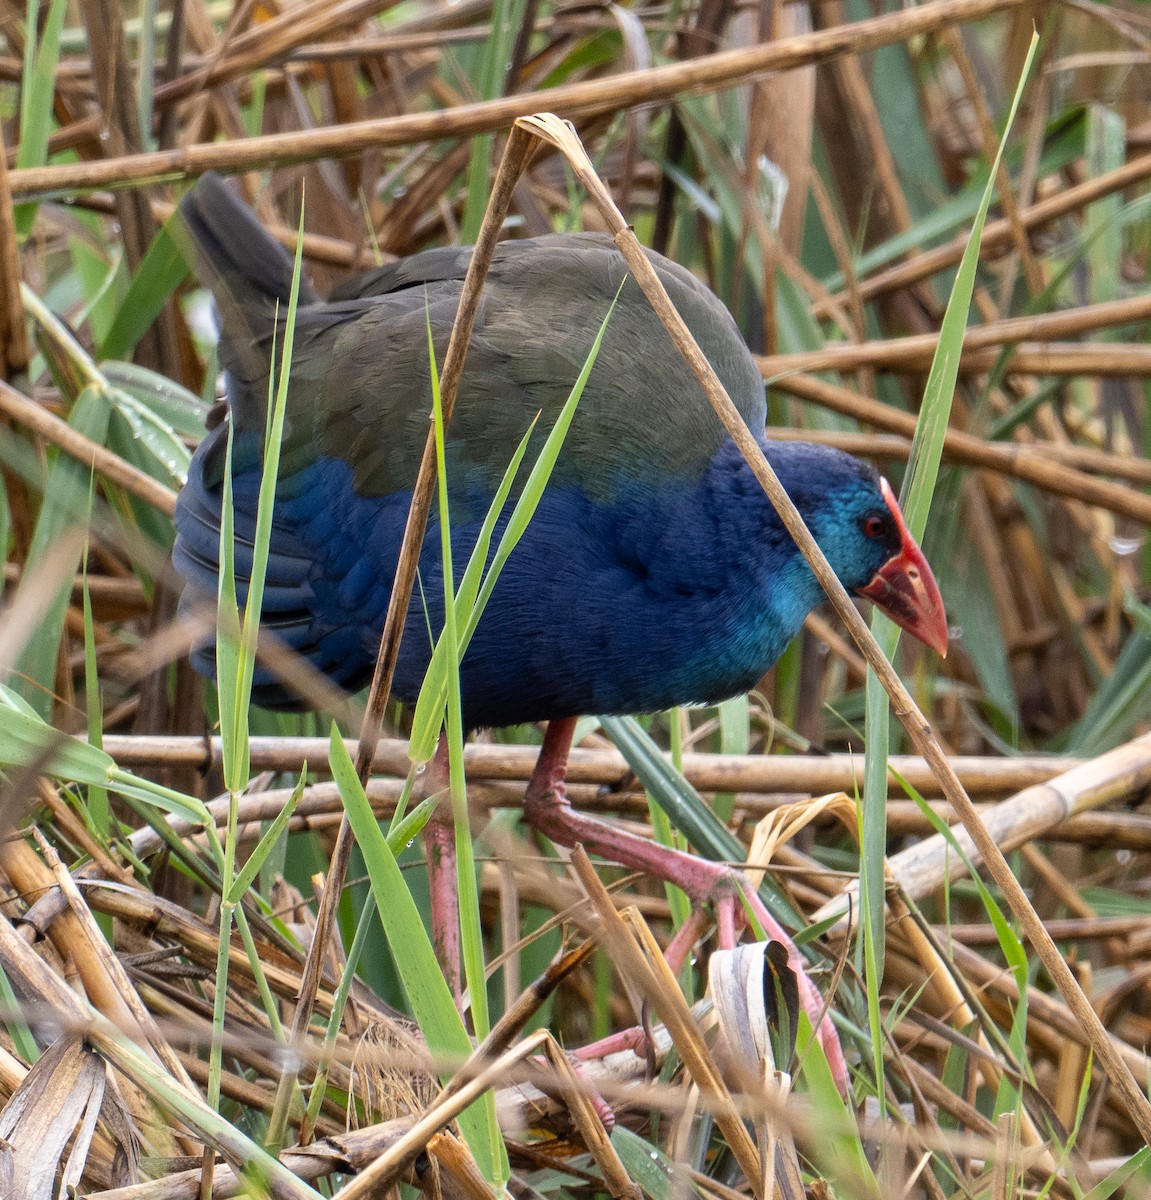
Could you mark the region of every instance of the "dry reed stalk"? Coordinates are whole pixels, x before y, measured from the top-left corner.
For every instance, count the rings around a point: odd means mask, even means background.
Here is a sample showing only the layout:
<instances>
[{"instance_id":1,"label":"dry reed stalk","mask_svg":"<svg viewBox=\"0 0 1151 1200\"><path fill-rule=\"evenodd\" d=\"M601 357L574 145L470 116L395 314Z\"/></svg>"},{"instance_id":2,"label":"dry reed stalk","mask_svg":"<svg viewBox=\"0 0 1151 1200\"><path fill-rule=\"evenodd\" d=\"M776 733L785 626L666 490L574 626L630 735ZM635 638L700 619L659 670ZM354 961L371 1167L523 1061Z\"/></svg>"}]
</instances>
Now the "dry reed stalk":
<instances>
[{"instance_id":1,"label":"dry reed stalk","mask_svg":"<svg viewBox=\"0 0 1151 1200\"><path fill-rule=\"evenodd\" d=\"M185 73L178 79L159 85L156 89L157 103L168 103L217 86L282 59L314 38L345 31L395 6L397 0L342 0L338 4L325 0L311 0L300 4L228 39L220 54L212 56L209 62Z\"/></svg>"},{"instance_id":2,"label":"dry reed stalk","mask_svg":"<svg viewBox=\"0 0 1151 1200\"><path fill-rule=\"evenodd\" d=\"M1129 298L1031 316L1006 318L968 328L963 341L964 359L975 362L974 351L990 348L1019 347L1025 353L1042 353L1044 344L1077 335L1151 320L1151 295L1139 295ZM797 372L807 373L857 369L862 366L891 371L906 370L920 365L929 366L938 346L939 334L934 333L849 345L829 345L820 350L758 358L758 364L766 379ZM1080 350L1093 352L1111 347L1081 346ZM1027 343L1036 343L1035 350L1026 350Z\"/></svg>"},{"instance_id":3,"label":"dry reed stalk","mask_svg":"<svg viewBox=\"0 0 1151 1200\"><path fill-rule=\"evenodd\" d=\"M0 128L0 349L3 359L3 377L6 379L25 371L31 356L27 333L23 302L20 294L21 273L13 204L9 186L7 162L2 128Z\"/></svg>"},{"instance_id":4,"label":"dry reed stalk","mask_svg":"<svg viewBox=\"0 0 1151 1200\"><path fill-rule=\"evenodd\" d=\"M918 7L750 49L723 52L668 66L455 107L447 111L367 121L336 129L327 128L250 138L235 143L205 144L102 161L23 169L9 173L12 195L18 198L107 187L139 186L151 182L215 170L227 173L326 158L342 158L370 149L409 145L427 140L463 138L505 129L520 117L544 107L570 117L595 115L653 103L687 93L701 94L737 86L768 72L790 70L846 54L857 54L1008 10L1024 0L931 0Z\"/></svg>"},{"instance_id":5,"label":"dry reed stalk","mask_svg":"<svg viewBox=\"0 0 1151 1200\"><path fill-rule=\"evenodd\" d=\"M1141 486L1151 485L1151 460L1078 445L1034 440L1022 443L985 440L961 431L950 431L944 450L944 460L982 466L1029 481L1054 492L1053 481L1041 470L1034 469L1036 463L1056 463L1074 470L1073 483L1079 484L1078 472L1107 475ZM835 446L858 456L877 459L907 460L912 438L893 434L872 434L772 427L771 438L784 441L808 441ZM897 420L909 414L884 406ZM1064 494L1074 499L1086 500L1080 493L1068 489ZM805 379L797 390L802 392L807 382L821 383ZM780 390L792 390L786 385L795 381L793 376ZM959 440L950 437L950 433L956 434ZM1100 502L1097 507L1109 508Z\"/></svg>"},{"instance_id":6,"label":"dry reed stalk","mask_svg":"<svg viewBox=\"0 0 1151 1200\"><path fill-rule=\"evenodd\" d=\"M1075 814L1044 834L1044 841L1088 847L1151 851L1151 813L1095 812ZM581 811L615 814L640 822L651 813L646 793L634 791L606 793L596 785L570 785L570 802ZM341 820L342 806L334 784L314 784L306 789L288 828L294 832L331 830ZM260 823L275 819L292 792L279 789L244 798L240 811L239 841L253 843L263 831ZM524 786L514 783L473 783L469 784L469 803L477 816L520 805ZM913 800L888 799L888 830L893 837L930 837L936 828ZM731 793L737 820L754 823L809 793ZM380 819L389 818L395 813L403 785L393 780L372 780L367 791L373 810ZM160 848L158 835L149 829L134 833L132 845L140 855L156 853ZM182 838L199 841L196 827L173 820L172 826ZM226 815L220 800L208 804L218 829L224 827ZM937 816L945 819L949 811L941 801L927 804ZM818 829L833 825L829 817L816 821ZM990 804L977 806L982 817L990 811Z\"/></svg>"},{"instance_id":7,"label":"dry reed stalk","mask_svg":"<svg viewBox=\"0 0 1151 1200\"><path fill-rule=\"evenodd\" d=\"M294 252L297 240L301 241L303 257L308 262L360 270L372 269L388 259L386 253L379 256L366 247L358 246L342 238L306 231L298 240L298 228L292 227L277 219L271 219L263 222L269 235L290 251ZM114 198L112 194L96 192L77 197L72 207L107 214L114 212ZM154 199L149 203L155 220L163 224L172 216L176 206L166 201Z\"/></svg>"},{"instance_id":8,"label":"dry reed stalk","mask_svg":"<svg viewBox=\"0 0 1151 1200\"><path fill-rule=\"evenodd\" d=\"M986 441L961 430L949 429L945 436L944 453L958 461L1010 475L1055 493L1082 500L1146 523L1151 522L1151 498L1133 490L1093 478L1059 460L1049 461L1041 448L1032 442L1022 446ZM909 436L914 432L915 416L860 395L842 387L799 374L787 374L770 380L769 386L868 423Z\"/></svg>"},{"instance_id":9,"label":"dry reed stalk","mask_svg":"<svg viewBox=\"0 0 1151 1200\"><path fill-rule=\"evenodd\" d=\"M151 504L159 511L170 517L174 513L176 493L111 451L87 437L9 385L0 381L0 411L17 423L36 433L86 466L94 469L128 492Z\"/></svg>"},{"instance_id":10,"label":"dry reed stalk","mask_svg":"<svg viewBox=\"0 0 1151 1200\"><path fill-rule=\"evenodd\" d=\"M985 828L1003 854L1039 837L1061 821L1074 814L1119 801L1151 785L1151 734L1147 734L1043 783L1032 786L993 808L984 819ZM943 835L936 835L889 858L888 866L892 875L912 900L923 898L947 880L961 878L967 870L963 857L955 852ZM850 897L857 897L858 886L853 884L812 917L815 922L846 914ZM967 831L956 828L951 832L965 856L978 866L981 853Z\"/></svg>"},{"instance_id":11,"label":"dry reed stalk","mask_svg":"<svg viewBox=\"0 0 1151 1200\"><path fill-rule=\"evenodd\" d=\"M686 752L682 757L684 777L703 792L727 791L752 793L852 791L861 785L859 756L844 754L802 756L788 755L724 755ZM186 766L204 772L223 761L221 739L174 735L105 735L103 748L125 768ZM1082 760L1042 755L1007 758L957 755L951 758L956 773L974 795L1000 794L1040 783L1081 764ZM465 747L465 766L470 779L527 781L535 766L539 747L473 742ZM324 771L328 739L303 737L256 737L251 738L252 770L300 771L306 761L312 771ZM631 770L619 751L575 748L570 753L567 781L617 789L631 780ZM383 737L376 745L370 767L373 774L405 778L411 768L407 741ZM893 755L889 761L891 769L923 794L936 795L930 766L921 756ZM359 743L348 739L347 746L354 759L359 753Z\"/></svg>"},{"instance_id":12,"label":"dry reed stalk","mask_svg":"<svg viewBox=\"0 0 1151 1200\"><path fill-rule=\"evenodd\" d=\"M1052 936L1058 940L1072 942L1124 937L1132 934L1145 932L1148 925L1146 915L1080 918L1048 918L1047 924ZM940 926L935 927L936 934L948 936L967 946L993 946L998 944L999 933L989 924L972 924L954 923L946 927Z\"/></svg>"},{"instance_id":13,"label":"dry reed stalk","mask_svg":"<svg viewBox=\"0 0 1151 1200\"><path fill-rule=\"evenodd\" d=\"M7 842L1 861L10 878L14 878L14 865L18 858L23 860L25 875L32 871L39 877L45 868L66 900L69 910L53 923L49 936L61 939L78 970L88 999L114 1023L150 1049L159 1062L178 1080L192 1090L193 1085L172 1048L156 1026L132 985L123 966L113 952L67 869L39 830L32 828L43 862L25 842Z\"/></svg>"}]
</instances>

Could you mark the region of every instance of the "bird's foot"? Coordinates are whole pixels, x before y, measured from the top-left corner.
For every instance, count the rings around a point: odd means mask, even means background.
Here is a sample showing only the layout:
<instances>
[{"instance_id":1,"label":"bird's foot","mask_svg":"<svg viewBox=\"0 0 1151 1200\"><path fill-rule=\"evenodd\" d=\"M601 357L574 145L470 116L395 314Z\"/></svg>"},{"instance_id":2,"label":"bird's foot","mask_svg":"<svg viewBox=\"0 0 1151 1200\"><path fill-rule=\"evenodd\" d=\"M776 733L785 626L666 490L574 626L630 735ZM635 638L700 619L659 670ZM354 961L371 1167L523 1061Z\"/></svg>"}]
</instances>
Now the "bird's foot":
<instances>
[{"instance_id":1,"label":"bird's foot","mask_svg":"<svg viewBox=\"0 0 1151 1200\"><path fill-rule=\"evenodd\" d=\"M806 964L788 933L768 911L739 869L661 845L573 809L566 797L564 784L575 719L562 719L549 722L540 756L525 795L524 820L552 841L569 849L581 843L585 850L615 864L649 874L684 890L697 910L710 905L715 913L720 948L733 949L744 924L745 904L768 937L786 946L789 964L797 977L801 1002L821 1040L834 1075L844 1091L847 1083L846 1067L836 1030L826 1016L822 998L807 974ZM674 970L681 965L702 932L689 921L669 946Z\"/></svg>"}]
</instances>

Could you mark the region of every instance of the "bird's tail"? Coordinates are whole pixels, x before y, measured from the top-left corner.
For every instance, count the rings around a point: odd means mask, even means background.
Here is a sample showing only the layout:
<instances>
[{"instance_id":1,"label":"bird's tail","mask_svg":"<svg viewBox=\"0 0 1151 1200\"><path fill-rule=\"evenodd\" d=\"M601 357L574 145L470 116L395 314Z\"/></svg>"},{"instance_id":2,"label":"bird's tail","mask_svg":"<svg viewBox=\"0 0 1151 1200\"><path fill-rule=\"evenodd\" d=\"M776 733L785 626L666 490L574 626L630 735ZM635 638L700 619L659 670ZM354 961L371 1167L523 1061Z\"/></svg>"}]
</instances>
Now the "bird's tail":
<instances>
[{"instance_id":1,"label":"bird's tail","mask_svg":"<svg viewBox=\"0 0 1151 1200\"><path fill-rule=\"evenodd\" d=\"M180 202L180 211L193 251L193 260L198 277L211 289L223 313L238 307L244 311L273 312L277 303L286 307L290 294L294 263L286 250L269 234L246 203L228 187L219 175L209 171ZM301 280L300 303L312 303L316 298L306 280Z\"/></svg>"},{"instance_id":2,"label":"bird's tail","mask_svg":"<svg viewBox=\"0 0 1151 1200\"><path fill-rule=\"evenodd\" d=\"M219 361L228 376L228 405L237 428L263 432L266 414L267 379L278 339L272 337L277 321L286 315L293 277L293 260L263 227L247 204L215 173L207 173L182 200L179 209L182 221L176 224L176 237L200 281L210 290L217 306L220 330ZM308 280L300 278L299 304L312 304L318 299Z\"/></svg>"}]
</instances>

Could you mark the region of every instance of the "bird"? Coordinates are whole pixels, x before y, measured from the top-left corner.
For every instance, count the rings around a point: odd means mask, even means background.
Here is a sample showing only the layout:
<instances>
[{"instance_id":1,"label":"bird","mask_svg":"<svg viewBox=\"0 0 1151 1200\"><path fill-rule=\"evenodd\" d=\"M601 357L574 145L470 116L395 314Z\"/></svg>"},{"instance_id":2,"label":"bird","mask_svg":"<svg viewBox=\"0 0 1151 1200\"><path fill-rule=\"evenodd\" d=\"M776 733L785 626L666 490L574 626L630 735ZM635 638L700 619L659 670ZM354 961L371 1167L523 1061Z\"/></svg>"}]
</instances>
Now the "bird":
<instances>
[{"instance_id":1,"label":"bird","mask_svg":"<svg viewBox=\"0 0 1151 1200\"><path fill-rule=\"evenodd\" d=\"M551 839L679 884L697 904L715 903L722 941L734 940L739 886L729 868L660 846L575 811L563 791L564 770L578 716L658 712L677 705L714 703L751 689L777 660L823 595L821 587L608 236L578 232L504 241L495 247L444 448L454 566L462 571L512 453L531 427L528 462L554 423L609 312L604 338L550 479L527 529L506 563L459 668L466 729L547 721L540 759L525 794L524 817ZM363 686L373 670L432 404L429 332L441 363L472 249L445 245L356 275L322 299L305 279L301 283L261 620L284 644L344 689ZM237 588L242 598L250 575L273 353L282 343L293 261L221 178L206 174L180 204L187 253L218 307L227 414L195 450L175 511L174 564L184 580L184 605L217 594L225 451L231 428ZM868 464L828 446L770 438L764 381L735 322L718 297L684 267L647 251L660 280L844 586L943 655L948 626L938 586L888 483ZM444 614L439 525L433 513L419 559L420 583L408 612L393 684L395 699L415 703ZM254 673L253 700L272 709L306 708L306 702L261 664ZM213 647L204 644L191 655L198 671L214 673Z\"/></svg>"}]
</instances>

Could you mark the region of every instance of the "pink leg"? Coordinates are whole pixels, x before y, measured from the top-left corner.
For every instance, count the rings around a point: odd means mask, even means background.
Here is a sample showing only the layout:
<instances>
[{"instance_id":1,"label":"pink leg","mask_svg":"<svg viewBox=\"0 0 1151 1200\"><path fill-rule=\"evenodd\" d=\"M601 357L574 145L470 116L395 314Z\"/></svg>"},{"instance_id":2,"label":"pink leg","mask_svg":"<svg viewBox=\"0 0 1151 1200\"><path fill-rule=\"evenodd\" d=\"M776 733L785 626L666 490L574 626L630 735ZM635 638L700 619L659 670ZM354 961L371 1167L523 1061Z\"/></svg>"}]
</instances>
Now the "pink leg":
<instances>
[{"instance_id":1,"label":"pink leg","mask_svg":"<svg viewBox=\"0 0 1151 1200\"><path fill-rule=\"evenodd\" d=\"M428 873L433 947L458 1008L464 995L462 990L457 876L454 825L450 803L445 796L428 820L423 833ZM429 795L448 787L447 742L441 734L435 755L428 765L425 780L425 793Z\"/></svg>"},{"instance_id":2,"label":"pink leg","mask_svg":"<svg viewBox=\"0 0 1151 1200\"><path fill-rule=\"evenodd\" d=\"M549 721L540 755L525 793L524 820L553 841L570 849L581 843L586 850L618 865L641 871L678 886L697 904L719 901L723 896L734 897L742 890L738 874L729 867L704 860L690 854L658 845L628 831L616 829L602 820L576 812L567 800L564 788L567 760L576 723L574 717Z\"/></svg>"},{"instance_id":3,"label":"pink leg","mask_svg":"<svg viewBox=\"0 0 1151 1200\"><path fill-rule=\"evenodd\" d=\"M768 936L781 942L788 950L790 964L797 975L801 1000L819 1036L841 1090L846 1090L847 1074L838 1037L830 1021L822 1019L822 999L807 975L804 962L789 935L768 912L753 890L746 887L741 871L666 847L573 810L564 793L567 760L576 723L574 717L549 721L541 752L525 794L524 819L554 842L572 849L577 844L611 862L679 886L696 905L715 904L720 946L729 949L737 943L737 925L743 924L740 897L744 895Z\"/></svg>"}]
</instances>

